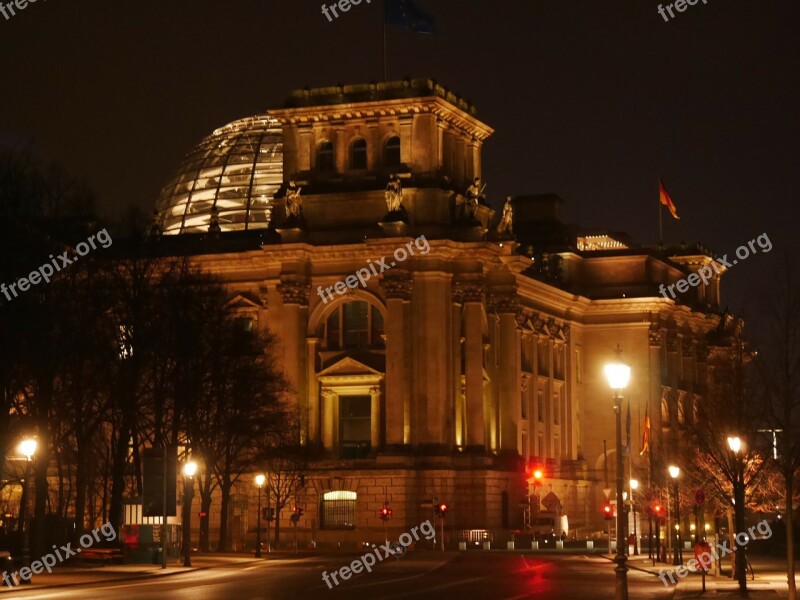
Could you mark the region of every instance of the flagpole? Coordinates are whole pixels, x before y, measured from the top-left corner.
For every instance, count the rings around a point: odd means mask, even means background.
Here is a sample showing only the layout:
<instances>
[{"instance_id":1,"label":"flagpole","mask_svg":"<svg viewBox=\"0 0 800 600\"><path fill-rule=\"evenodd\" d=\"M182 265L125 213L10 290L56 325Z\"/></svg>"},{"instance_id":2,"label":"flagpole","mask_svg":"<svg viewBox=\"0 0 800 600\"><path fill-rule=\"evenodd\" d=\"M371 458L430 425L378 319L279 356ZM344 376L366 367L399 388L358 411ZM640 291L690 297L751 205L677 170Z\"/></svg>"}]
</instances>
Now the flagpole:
<instances>
[{"instance_id":1,"label":"flagpole","mask_svg":"<svg viewBox=\"0 0 800 600\"><path fill-rule=\"evenodd\" d=\"M387 67L387 4L387 0L384 0L383 5L384 10L383 23L383 76L384 82L388 82Z\"/></svg>"},{"instance_id":2,"label":"flagpole","mask_svg":"<svg viewBox=\"0 0 800 600\"><path fill-rule=\"evenodd\" d=\"M663 249L663 228L661 202L661 180L659 179L658 205L659 225L659 249Z\"/></svg>"}]
</instances>

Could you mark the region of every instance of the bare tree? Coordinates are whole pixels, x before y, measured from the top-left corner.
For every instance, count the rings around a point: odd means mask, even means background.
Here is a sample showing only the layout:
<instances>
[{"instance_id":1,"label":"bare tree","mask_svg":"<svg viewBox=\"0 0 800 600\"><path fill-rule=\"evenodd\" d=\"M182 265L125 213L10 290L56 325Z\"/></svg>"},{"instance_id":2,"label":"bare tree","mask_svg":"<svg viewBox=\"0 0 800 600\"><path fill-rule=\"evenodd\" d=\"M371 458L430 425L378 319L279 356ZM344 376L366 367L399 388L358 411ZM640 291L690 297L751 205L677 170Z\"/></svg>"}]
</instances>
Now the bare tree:
<instances>
[{"instance_id":1,"label":"bare tree","mask_svg":"<svg viewBox=\"0 0 800 600\"><path fill-rule=\"evenodd\" d=\"M783 513L786 531L787 580L790 600L797 600L795 576L794 539L795 505L799 491L798 474L800 470L800 273L791 259L784 257L783 263L775 271L768 294L763 301L763 313L767 320L763 348L758 360L759 372L770 411L770 422L767 429L777 442L771 455L776 470L782 480Z\"/></svg>"}]
</instances>

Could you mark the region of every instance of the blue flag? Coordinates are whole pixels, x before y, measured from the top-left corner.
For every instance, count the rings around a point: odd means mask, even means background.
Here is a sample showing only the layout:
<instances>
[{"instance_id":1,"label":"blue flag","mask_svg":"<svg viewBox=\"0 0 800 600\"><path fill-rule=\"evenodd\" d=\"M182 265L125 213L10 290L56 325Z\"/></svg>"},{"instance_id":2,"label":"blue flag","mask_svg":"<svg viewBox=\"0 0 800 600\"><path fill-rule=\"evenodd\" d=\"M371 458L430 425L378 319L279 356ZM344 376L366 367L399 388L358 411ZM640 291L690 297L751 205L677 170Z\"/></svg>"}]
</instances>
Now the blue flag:
<instances>
[{"instance_id":1,"label":"blue flag","mask_svg":"<svg viewBox=\"0 0 800 600\"><path fill-rule=\"evenodd\" d=\"M424 33L431 34L436 33L436 28L434 19L423 12L410 0L385 0L385 16L387 24L395 25L409 28L418 33Z\"/></svg>"}]
</instances>

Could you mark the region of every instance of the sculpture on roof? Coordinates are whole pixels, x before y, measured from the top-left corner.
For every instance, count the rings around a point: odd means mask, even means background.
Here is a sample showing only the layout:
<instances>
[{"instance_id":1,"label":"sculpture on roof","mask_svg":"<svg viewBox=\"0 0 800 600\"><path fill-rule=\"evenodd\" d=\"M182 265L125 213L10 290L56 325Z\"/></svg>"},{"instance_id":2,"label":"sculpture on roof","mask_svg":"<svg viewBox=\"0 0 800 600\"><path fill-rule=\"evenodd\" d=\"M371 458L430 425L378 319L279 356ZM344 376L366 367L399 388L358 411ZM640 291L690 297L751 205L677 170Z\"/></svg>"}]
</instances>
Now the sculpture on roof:
<instances>
[{"instance_id":1,"label":"sculpture on roof","mask_svg":"<svg viewBox=\"0 0 800 600\"><path fill-rule=\"evenodd\" d=\"M503 208L501 219L497 227L497 233L500 234L506 233L510 235L514 232L512 231L513 223L513 211L512 198L509 194Z\"/></svg>"},{"instance_id":2,"label":"sculpture on roof","mask_svg":"<svg viewBox=\"0 0 800 600\"><path fill-rule=\"evenodd\" d=\"M285 206L287 218L295 217L299 218L302 210L302 199L300 198L302 187L297 186L294 181L290 181L286 191L286 204Z\"/></svg>"},{"instance_id":3,"label":"sculpture on roof","mask_svg":"<svg viewBox=\"0 0 800 600\"><path fill-rule=\"evenodd\" d=\"M385 200L389 213L395 212L400 210L402 206L403 196L402 184L398 176L396 174L391 176L387 185L385 192Z\"/></svg>"}]
</instances>

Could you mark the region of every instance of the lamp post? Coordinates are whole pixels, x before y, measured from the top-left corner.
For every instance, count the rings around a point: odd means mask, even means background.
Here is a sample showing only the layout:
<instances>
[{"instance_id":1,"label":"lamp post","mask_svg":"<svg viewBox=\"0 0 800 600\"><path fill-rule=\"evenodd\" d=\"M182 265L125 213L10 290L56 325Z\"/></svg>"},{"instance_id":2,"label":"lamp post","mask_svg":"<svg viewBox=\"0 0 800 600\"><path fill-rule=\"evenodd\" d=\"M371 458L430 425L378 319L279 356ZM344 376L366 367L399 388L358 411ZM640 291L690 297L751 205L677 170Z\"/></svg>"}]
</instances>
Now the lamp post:
<instances>
[{"instance_id":1,"label":"lamp post","mask_svg":"<svg viewBox=\"0 0 800 600\"><path fill-rule=\"evenodd\" d=\"M37 449L37 441L32 438L26 438L19 444L18 449L21 454L26 457L26 463L21 500L21 512L24 512L24 516L20 514L20 519L23 529L23 542L22 561L24 567L30 567L30 521L28 508L29 480L31 476L32 461ZM31 578L26 579L22 579L22 583L31 583Z\"/></svg>"},{"instance_id":2,"label":"lamp post","mask_svg":"<svg viewBox=\"0 0 800 600\"><path fill-rule=\"evenodd\" d=\"M193 482L193 478L197 471L197 464L193 461L189 461L184 464L182 470L184 481L184 491L183 514L182 522L183 526L183 541L184 567L191 567L191 511L194 487Z\"/></svg>"},{"instance_id":3,"label":"lamp post","mask_svg":"<svg viewBox=\"0 0 800 600\"><path fill-rule=\"evenodd\" d=\"M631 493L630 493L632 513L633 514L634 544L634 555L639 555L639 544L637 526L636 507L633 492L638 489L639 482L635 479L630 479L630 485Z\"/></svg>"},{"instance_id":4,"label":"lamp post","mask_svg":"<svg viewBox=\"0 0 800 600\"><path fill-rule=\"evenodd\" d=\"M621 429L622 396L621 392L627 387L630 376L630 367L619 361L605 365L605 374L610 387L614 393L613 406L616 418L616 490L618 517L617 524L617 545L615 561L618 565L615 569L616 577L615 600L628 600L626 557L623 544L627 522L626 515L623 509L622 501L623 495L623 472L624 468ZM618 346L617 352L618 356L621 352Z\"/></svg>"},{"instance_id":5,"label":"lamp post","mask_svg":"<svg viewBox=\"0 0 800 600\"><path fill-rule=\"evenodd\" d=\"M744 471L743 464L740 458L740 452L743 446L741 438L737 436L731 436L727 438L728 446L734 456L734 480L733 485L734 499L734 511L735 529L737 533L745 531L744 513L745 509L745 498L746 492L744 480ZM735 568L737 581L741 591L745 592L747 588L746 577L746 563L744 551L735 549Z\"/></svg>"},{"instance_id":6,"label":"lamp post","mask_svg":"<svg viewBox=\"0 0 800 600\"><path fill-rule=\"evenodd\" d=\"M256 547L255 558L262 558L261 541L261 491L266 479L262 473L256 476L255 480L258 491L258 495L257 508L258 506L257 525Z\"/></svg>"},{"instance_id":7,"label":"lamp post","mask_svg":"<svg viewBox=\"0 0 800 600\"><path fill-rule=\"evenodd\" d=\"M676 520L676 532L674 542L673 565L681 565L680 546L681 541L680 530L680 514L679 491L679 486L678 479L680 475L680 468L672 464L668 469L670 475L673 480L674 488L673 486L675 500L674 501Z\"/></svg>"}]
</instances>

